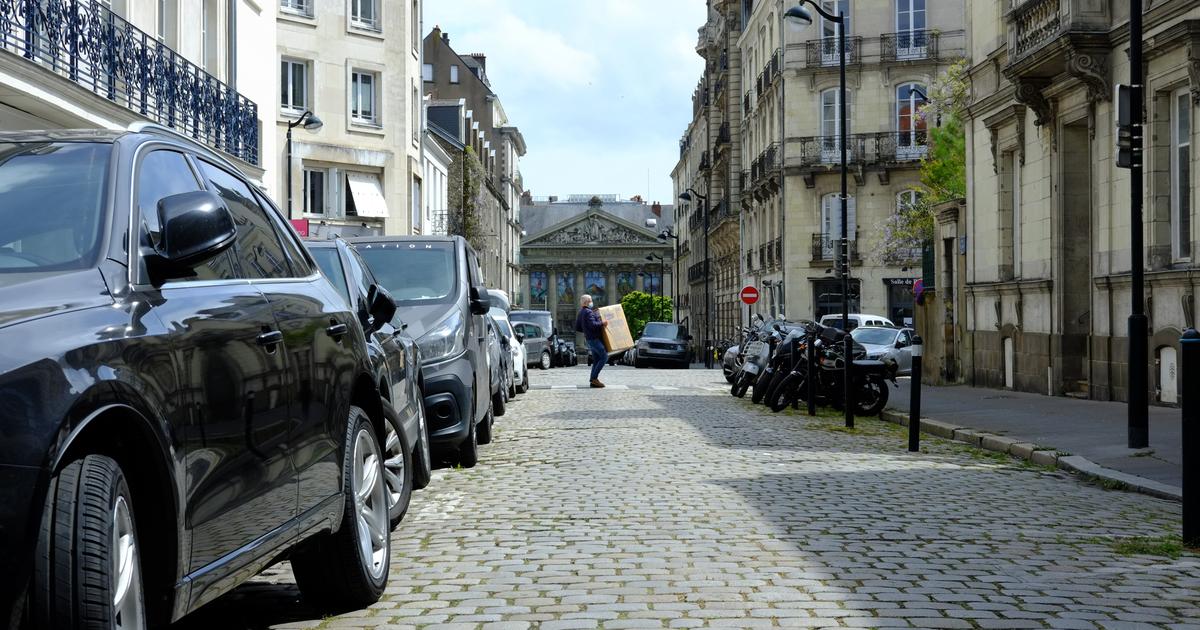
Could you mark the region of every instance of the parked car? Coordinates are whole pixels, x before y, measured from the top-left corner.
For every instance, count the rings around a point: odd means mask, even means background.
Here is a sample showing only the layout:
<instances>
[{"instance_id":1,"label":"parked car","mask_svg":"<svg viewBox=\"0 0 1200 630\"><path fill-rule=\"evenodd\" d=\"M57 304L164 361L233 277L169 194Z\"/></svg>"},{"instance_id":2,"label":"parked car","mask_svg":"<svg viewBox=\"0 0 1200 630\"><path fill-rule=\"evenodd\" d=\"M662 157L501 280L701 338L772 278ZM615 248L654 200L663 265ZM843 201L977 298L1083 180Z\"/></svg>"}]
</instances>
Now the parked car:
<instances>
[{"instance_id":1,"label":"parked car","mask_svg":"<svg viewBox=\"0 0 1200 630\"><path fill-rule=\"evenodd\" d=\"M692 340L692 336L688 334L687 327L667 322L649 322L633 345L633 367L641 368L656 365L665 365L686 369L692 362L691 352L688 348L688 342Z\"/></svg>"},{"instance_id":2,"label":"parked car","mask_svg":"<svg viewBox=\"0 0 1200 630\"><path fill-rule=\"evenodd\" d=\"M881 360L888 358L895 359L897 367L897 375L910 375L912 368L912 344L914 332L912 328L860 327L851 332L851 336L866 349L866 355L868 359Z\"/></svg>"},{"instance_id":3,"label":"parked car","mask_svg":"<svg viewBox=\"0 0 1200 630\"><path fill-rule=\"evenodd\" d=\"M392 325L396 307L389 293L380 285L359 255L341 237L323 240L305 239L305 244L320 269L355 313L366 337L373 370L373 380L378 385L388 423L384 446L386 479L389 491L389 509L393 529L406 513L412 489L426 488L431 478L431 464L422 390L420 352L414 341ZM388 314L385 306L370 308L377 300L390 304L393 312ZM397 318L401 329L406 326ZM372 312L380 315L378 322Z\"/></svg>"},{"instance_id":4,"label":"parked car","mask_svg":"<svg viewBox=\"0 0 1200 630\"><path fill-rule=\"evenodd\" d=\"M890 320L881 316L868 314L854 313L849 313L849 318L848 325L842 326L842 315L840 314L828 314L821 317L819 323L824 326L832 327L842 329L847 332L851 332L856 328L860 326L877 326L896 327Z\"/></svg>"},{"instance_id":5,"label":"parked car","mask_svg":"<svg viewBox=\"0 0 1200 630\"><path fill-rule=\"evenodd\" d=\"M490 314L484 318L488 333L487 339L488 345L488 359L493 415L498 418L506 413L509 381L512 371L509 365L510 354L507 348L507 344Z\"/></svg>"},{"instance_id":6,"label":"parked car","mask_svg":"<svg viewBox=\"0 0 1200 630\"><path fill-rule=\"evenodd\" d=\"M414 338L421 350L426 416L432 449L437 458L453 460L465 467L473 467L479 459L478 445L490 442L493 422L491 377L488 361L486 314L490 308L490 296L483 284L476 253L462 237L406 236L349 238L379 281L396 301L407 326L406 332Z\"/></svg>"},{"instance_id":7,"label":"parked car","mask_svg":"<svg viewBox=\"0 0 1200 630\"><path fill-rule=\"evenodd\" d=\"M522 338L522 342L525 348L527 360L527 365L535 365L544 370L552 368L552 357L549 347L549 341L542 327L533 323L517 321L513 321L513 327L516 334Z\"/></svg>"},{"instance_id":8,"label":"parked car","mask_svg":"<svg viewBox=\"0 0 1200 630\"><path fill-rule=\"evenodd\" d=\"M301 594L317 607L361 608L377 601L388 580L390 548L382 452L385 422L360 322L321 273L279 211L232 163L204 146L163 127L137 123L125 131L33 131L0 134L0 364L0 558L0 618L6 623L38 628L109 628L165 625L201 607L279 559L290 558ZM391 307L382 298L371 305L379 315Z\"/></svg>"},{"instance_id":9,"label":"parked car","mask_svg":"<svg viewBox=\"0 0 1200 630\"><path fill-rule=\"evenodd\" d=\"M502 335L502 340L507 342L509 353L509 365L511 370L510 381L510 388L508 394L510 398L527 391L529 387L529 377L525 345L517 332L516 333L508 319L507 313L494 306L491 310L491 315Z\"/></svg>"},{"instance_id":10,"label":"parked car","mask_svg":"<svg viewBox=\"0 0 1200 630\"><path fill-rule=\"evenodd\" d=\"M510 321L514 323L521 322L528 322L538 325L546 335L548 341L547 348L551 355L551 367L563 367L559 344L560 334L553 322L553 318L550 312L545 310L515 310L510 312Z\"/></svg>"}]
</instances>

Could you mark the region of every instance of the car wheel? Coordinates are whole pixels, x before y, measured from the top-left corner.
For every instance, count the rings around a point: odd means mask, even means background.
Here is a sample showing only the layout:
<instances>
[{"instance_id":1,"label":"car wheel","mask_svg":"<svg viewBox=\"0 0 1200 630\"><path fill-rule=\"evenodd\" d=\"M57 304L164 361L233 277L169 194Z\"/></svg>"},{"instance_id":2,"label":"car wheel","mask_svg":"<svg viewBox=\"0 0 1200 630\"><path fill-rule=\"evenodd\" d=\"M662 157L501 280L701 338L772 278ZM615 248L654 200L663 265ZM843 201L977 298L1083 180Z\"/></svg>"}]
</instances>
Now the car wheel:
<instances>
[{"instance_id":1,"label":"car wheel","mask_svg":"<svg viewBox=\"0 0 1200 630\"><path fill-rule=\"evenodd\" d=\"M391 529L394 530L402 520L409 507L413 487L414 461L405 447L406 438L399 420L394 410L388 403L383 402L384 410L387 421L384 448L384 470L387 493L388 516Z\"/></svg>"},{"instance_id":2,"label":"car wheel","mask_svg":"<svg viewBox=\"0 0 1200 630\"><path fill-rule=\"evenodd\" d=\"M507 402L506 401L502 390L497 390L492 397L492 414L497 417L501 417L505 415Z\"/></svg>"},{"instance_id":3,"label":"car wheel","mask_svg":"<svg viewBox=\"0 0 1200 630\"><path fill-rule=\"evenodd\" d=\"M413 470L413 489L422 489L428 486L431 481L433 464L429 446L429 440L426 416L423 401L423 393L418 390L421 401L417 404L418 420L418 438L414 448L413 459L414 463Z\"/></svg>"},{"instance_id":4,"label":"car wheel","mask_svg":"<svg viewBox=\"0 0 1200 630\"><path fill-rule=\"evenodd\" d=\"M523 373L523 379L517 390L519 394L524 394L528 392L530 383L529 382L529 371L527 368Z\"/></svg>"},{"instance_id":5,"label":"car wheel","mask_svg":"<svg viewBox=\"0 0 1200 630\"><path fill-rule=\"evenodd\" d=\"M377 602L387 583L390 565L390 544L387 497L383 451L378 442L371 418L360 408L352 405L345 442L345 459L342 472L345 498L341 524L336 533L323 535L310 541L292 556L292 568L303 597L320 608L330 610L363 608Z\"/></svg>"},{"instance_id":6,"label":"car wheel","mask_svg":"<svg viewBox=\"0 0 1200 630\"><path fill-rule=\"evenodd\" d=\"M469 427L467 436L460 445L458 454L459 458L459 464L464 468L471 468L478 464L479 458L479 451L478 447L480 443L477 425L472 415L468 423Z\"/></svg>"},{"instance_id":7,"label":"car wheel","mask_svg":"<svg viewBox=\"0 0 1200 630\"><path fill-rule=\"evenodd\" d=\"M30 614L33 627L55 628L142 629L147 626L142 578L140 549L133 515L132 498L121 468L115 460L102 455L89 455L68 464L51 478L37 544L35 565L31 591Z\"/></svg>"},{"instance_id":8,"label":"car wheel","mask_svg":"<svg viewBox=\"0 0 1200 630\"><path fill-rule=\"evenodd\" d=\"M552 367L550 354L548 351L544 351L541 355L540 365L540 369L544 370L548 370Z\"/></svg>"}]
</instances>

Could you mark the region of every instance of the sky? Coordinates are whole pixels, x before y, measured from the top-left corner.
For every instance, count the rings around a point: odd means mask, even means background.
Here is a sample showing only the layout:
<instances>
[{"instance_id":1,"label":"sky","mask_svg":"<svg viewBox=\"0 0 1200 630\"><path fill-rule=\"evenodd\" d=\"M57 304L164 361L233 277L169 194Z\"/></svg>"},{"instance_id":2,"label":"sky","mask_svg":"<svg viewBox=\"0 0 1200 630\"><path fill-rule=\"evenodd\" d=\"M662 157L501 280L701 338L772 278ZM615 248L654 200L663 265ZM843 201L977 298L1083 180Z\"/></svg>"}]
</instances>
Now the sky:
<instances>
[{"instance_id":1,"label":"sky","mask_svg":"<svg viewBox=\"0 0 1200 630\"><path fill-rule=\"evenodd\" d=\"M703 72L704 61L695 53L698 31L705 18L705 0L425 0L424 7L425 35L437 25L450 36L450 44L458 54L486 53L488 77L510 120L523 134L529 152L519 163L526 189L536 196L583 194L616 194L626 199L639 194L648 202L672 203L671 172L679 157L678 142L691 118L691 96Z\"/></svg>"}]
</instances>

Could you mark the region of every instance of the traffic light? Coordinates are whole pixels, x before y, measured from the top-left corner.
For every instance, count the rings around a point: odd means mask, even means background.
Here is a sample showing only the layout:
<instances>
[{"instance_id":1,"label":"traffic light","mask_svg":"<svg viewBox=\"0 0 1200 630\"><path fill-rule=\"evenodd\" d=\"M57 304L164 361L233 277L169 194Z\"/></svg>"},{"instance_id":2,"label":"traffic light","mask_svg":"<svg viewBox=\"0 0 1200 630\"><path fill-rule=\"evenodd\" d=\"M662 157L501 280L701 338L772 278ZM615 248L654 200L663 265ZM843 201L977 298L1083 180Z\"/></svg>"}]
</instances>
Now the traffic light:
<instances>
[{"instance_id":1,"label":"traffic light","mask_svg":"<svg viewBox=\"0 0 1200 630\"><path fill-rule=\"evenodd\" d=\"M1116 165L1120 168L1131 168L1142 165L1142 125L1133 121L1134 106L1141 100L1135 98L1135 87L1126 85L1117 85L1114 101L1116 117Z\"/></svg>"}]
</instances>

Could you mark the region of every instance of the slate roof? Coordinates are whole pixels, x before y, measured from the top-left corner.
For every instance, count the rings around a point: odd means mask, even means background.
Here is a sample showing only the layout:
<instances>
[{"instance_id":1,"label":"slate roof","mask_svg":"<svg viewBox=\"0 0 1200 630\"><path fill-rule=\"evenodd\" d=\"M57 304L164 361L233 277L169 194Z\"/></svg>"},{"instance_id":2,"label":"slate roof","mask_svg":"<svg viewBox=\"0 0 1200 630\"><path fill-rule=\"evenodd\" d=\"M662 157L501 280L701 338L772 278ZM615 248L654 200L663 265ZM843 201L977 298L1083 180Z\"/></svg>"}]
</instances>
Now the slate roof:
<instances>
[{"instance_id":1,"label":"slate roof","mask_svg":"<svg viewBox=\"0 0 1200 630\"><path fill-rule=\"evenodd\" d=\"M589 211L589 203L554 202L556 203L537 203L530 205L521 205L521 223L528 237L540 234L546 229L564 222L572 218L584 215ZM640 227L645 227L645 219L653 217L657 219L657 225L652 231L656 233L673 224L673 205L663 205L661 216L656 216L652 211L652 205L639 202L621 201L616 203L610 202L605 203L600 207L601 212L617 217Z\"/></svg>"}]
</instances>

